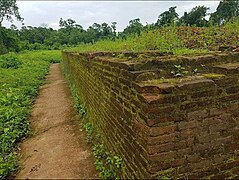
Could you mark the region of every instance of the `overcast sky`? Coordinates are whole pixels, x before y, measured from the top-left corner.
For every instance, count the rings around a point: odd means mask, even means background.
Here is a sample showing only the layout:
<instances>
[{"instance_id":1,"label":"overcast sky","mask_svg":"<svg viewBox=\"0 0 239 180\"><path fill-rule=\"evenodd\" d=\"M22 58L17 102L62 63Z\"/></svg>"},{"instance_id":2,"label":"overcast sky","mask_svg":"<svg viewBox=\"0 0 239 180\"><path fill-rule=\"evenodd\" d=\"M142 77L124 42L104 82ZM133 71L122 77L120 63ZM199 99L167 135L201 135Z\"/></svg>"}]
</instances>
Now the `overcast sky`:
<instances>
[{"instance_id":1,"label":"overcast sky","mask_svg":"<svg viewBox=\"0 0 239 180\"><path fill-rule=\"evenodd\" d=\"M121 31L127 26L129 21L136 18L140 18L141 22L145 25L147 23L154 23L157 21L158 15L165 11L170 7L177 6L176 10L180 17L186 11L190 11L194 7L198 5L204 5L210 8L209 12L214 12L220 1L17 1L17 6L18 4L20 14L24 19L24 24L27 26L39 26L43 24L43 23L55 29L58 29L59 22L60 18L66 19L70 18L74 20L79 24L83 26L84 30L94 23L101 23L105 22L109 24L112 22L117 22L117 31ZM12 22L19 27L21 27L21 23L16 21ZM10 23L4 21L3 25L8 26L9 28Z\"/></svg>"}]
</instances>

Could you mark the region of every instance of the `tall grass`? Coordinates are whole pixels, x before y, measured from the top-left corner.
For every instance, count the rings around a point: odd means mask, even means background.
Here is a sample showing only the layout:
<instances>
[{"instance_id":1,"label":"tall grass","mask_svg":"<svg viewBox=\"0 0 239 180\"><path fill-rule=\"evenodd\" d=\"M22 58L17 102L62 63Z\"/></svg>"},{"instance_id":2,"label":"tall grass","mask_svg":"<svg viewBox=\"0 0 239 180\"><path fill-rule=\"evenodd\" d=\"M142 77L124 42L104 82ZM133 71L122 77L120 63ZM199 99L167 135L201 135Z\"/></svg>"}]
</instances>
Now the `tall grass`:
<instances>
[{"instance_id":1,"label":"tall grass","mask_svg":"<svg viewBox=\"0 0 239 180\"><path fill-rule=\"evenodd\" d=\"M171 52L177 55L197 53L205 53L211 50L218 50L218 46L232 46L239 45L239 21L235 19L229 22L221 27L216 26L202 27L189 27L185 26L177 27L176 26L162 27L158 29L147 31L142 32L140 36L136 35L130 36L125 39L118 39L114 41L108 39L99 41L94 44L82 44L68 50L73 51L85 52L108 51L134 51L132 52L155 50L163 52Z\"/></svg>"}]
</instances>

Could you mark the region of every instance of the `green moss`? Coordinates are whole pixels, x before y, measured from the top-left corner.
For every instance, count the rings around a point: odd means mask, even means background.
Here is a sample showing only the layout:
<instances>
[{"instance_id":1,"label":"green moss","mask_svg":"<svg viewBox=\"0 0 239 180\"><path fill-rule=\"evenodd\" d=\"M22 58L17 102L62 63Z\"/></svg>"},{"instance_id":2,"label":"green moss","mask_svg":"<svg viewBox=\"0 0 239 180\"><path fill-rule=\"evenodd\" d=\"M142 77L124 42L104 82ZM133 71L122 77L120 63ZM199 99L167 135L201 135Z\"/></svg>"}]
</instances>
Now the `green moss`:
<instances>
[{"instance_id":1,"label":"green moss","mask_svg":"<svg viewBox=\"0 0 239 180\"><path fill-rule=\"evenodd\" d=\"M224 162L229 163L236 161L234 160L236 160L234 156L232 157L231 157Z\"/></svg>"},{"instance_id":2,"label":"green moss","mask_svg":"<svg viewBox=\"0 0 239 180\"><path fill-rule=\"evenodd\" d=\"M145 84L153 84L153 85L166 83L174 85L175 83L176 85L177 80L173 78L174 79L169 79L159 78L161 79L156 79L142 82Z\"/></svg>"},{"instance_id":3,"label":"green moss","mask_svg":"<svg viewBox=\"0 0 239 180\"><path fill-rule=\"evenodd\" d=\"M186 76L188 77L174 78L166 78L168 79L164 78L156 79L145 81L143 81L144 84L149 85L149 84L153 85L166 83L169 84L174 85L178 83L183 83L181 82L189 81L194 79L193 76Z\"/></svg>"},{"instance_id":4,"label":"green moss","mask_svg":"<svg viewBox=\"0 0 239 180\"><path fill-rule=\"evenodd\" d=\"M202 76L209 78L215 79L218 78L222 78L226 76L223 74L209 73L207 74L202 74Z\"/></svg>"},{"instance_id":5,"label":"green moss","mask_svg":"<svg viewBox=\"0 0 239 180\"><path fill-rule=\"evenodd\" d=\"M164 170L160 171L157 173L158 179L172 179L172 177L176 170L175 168L171 168Z\"/></svg>"}]
</instances>

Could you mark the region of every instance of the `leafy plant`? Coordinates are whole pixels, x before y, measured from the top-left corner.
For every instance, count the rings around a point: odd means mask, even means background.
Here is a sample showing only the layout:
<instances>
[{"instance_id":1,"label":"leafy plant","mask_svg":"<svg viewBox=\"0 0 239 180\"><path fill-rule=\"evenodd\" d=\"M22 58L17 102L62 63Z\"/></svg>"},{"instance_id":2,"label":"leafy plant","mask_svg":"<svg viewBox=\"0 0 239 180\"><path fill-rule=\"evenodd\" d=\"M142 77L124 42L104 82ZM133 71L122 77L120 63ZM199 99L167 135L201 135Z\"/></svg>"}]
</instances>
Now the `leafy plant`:
<instances>
[{"instance_id":1,"label":"leafy plant","mask_svg":"<svg viewBox=\"0 0 239 180\"><path fill-rule=\"evenodd\" d=\"M95 145L94 145L92 150L93 152L93 154L96 160L95 165L96 163L96 169L100 171L99 176L104 179L118 179L119 173L122 167L123 160L119 156L115 156L111 155L113 153L108 153L105 149L103 144L97 144Z\"/></svg>"},{"instance_id":2,"label":"leafy plant","mask_svg":"<svg viewBox=\"0 0 239 180\"><path fill-rule=\"evenodd\" d=\"M185 67L183 67L180 65L174 65L174 69L171 71L171 75L172 74L176 77L181 77L187 74L189 72L185 70Z\"/></svg>"},{"instance_id":3,"label":"leafy plant","mask_svg":"<svg viewBox=\"0 0 239 180\"><path fill-rule=\"evenodd\" d=\"M39 52L29 52L18 54L10 53L0 57L0 64L2 68L0 68L0 179L5 179L6 176L17 169L17 156L14 151L17 143L22 138L27 135L30 130L29 125L28 119L30 111L32 101L37 95L38 89L43 82L44 78L48 71L50 63L50 61L47 57L51 58L51 54L60 55L60 52L41 51Z\"/></svg>"},{"instance_id":4,"label":"leafy plant","mask_svg":"<svg viewBox=\"0 0 239 180\"><path fill-rule=\"evenodd\" d=\"M19 67L22 63L19 59L15 53L10 53L6 55L5 55L0 58L0 67L3 68L7 69L10 68L15 69L19 68Z\"/></svg>"},{"instance_id":5,"label":"leafy plant","mask_svg":"<svg viewBox=\"0 0 239 180\"><path fill-rule=\"evenodd\" d=\"M74 100L75 106L81 117L82 121L82 126L83 128L86 132L86 139L88 143L92 144L92 148L93 156L95 157L95 161L96 169L99 170L99 177L103 178L104 179L119 179L119 176L123 166L123 160L122 158L118 156L113 154L112 152L108 152L104 145L101 141L100 134L97 133L93 126L89 121L89 117L87 115L87 111L85 106L80 102L80 98L77 93L76 88L72 82L71 82L69 77L66 73L63 65L63 72L67 80L71 90L72 95Z\"/></svg>"},{"instance_id":6,"label":"leafy plant","mask_svg":"<svg viewBox=\"0 0 239 180\"><path fill-rule=\"evenodd\" d=\"M84 130L85 129L87 137L87 141L88 143L92 143L93 139L93 127L90 123L86 123L84 124L83 125Z\"/></svg>"}]
</instances>

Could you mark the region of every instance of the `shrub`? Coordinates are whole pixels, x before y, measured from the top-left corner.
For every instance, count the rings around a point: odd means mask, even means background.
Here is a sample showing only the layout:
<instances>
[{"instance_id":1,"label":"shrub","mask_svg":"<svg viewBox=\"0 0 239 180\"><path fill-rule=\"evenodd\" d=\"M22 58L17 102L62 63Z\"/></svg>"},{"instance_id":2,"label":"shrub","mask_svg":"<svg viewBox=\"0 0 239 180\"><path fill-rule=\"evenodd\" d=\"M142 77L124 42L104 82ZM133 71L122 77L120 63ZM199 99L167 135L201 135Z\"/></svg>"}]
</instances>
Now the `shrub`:
<instances>
[{"instance_id":1,"label":"shrub","mask_svg":"<svg viewBox=\"0 0 239 180\"><path fill-rule=\"evenodd\" d=\"M15 53L8 53L8 54L1 57L0 62L0 67L3 68L8 69L10 68L15 69L19 68L19 67L22 63L19 59Z\"/></svg>"}]
</instances>

